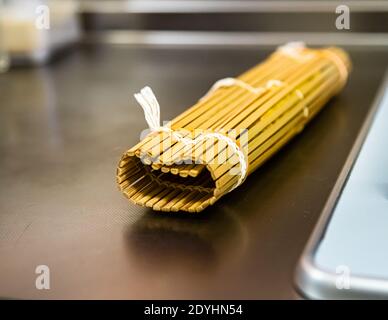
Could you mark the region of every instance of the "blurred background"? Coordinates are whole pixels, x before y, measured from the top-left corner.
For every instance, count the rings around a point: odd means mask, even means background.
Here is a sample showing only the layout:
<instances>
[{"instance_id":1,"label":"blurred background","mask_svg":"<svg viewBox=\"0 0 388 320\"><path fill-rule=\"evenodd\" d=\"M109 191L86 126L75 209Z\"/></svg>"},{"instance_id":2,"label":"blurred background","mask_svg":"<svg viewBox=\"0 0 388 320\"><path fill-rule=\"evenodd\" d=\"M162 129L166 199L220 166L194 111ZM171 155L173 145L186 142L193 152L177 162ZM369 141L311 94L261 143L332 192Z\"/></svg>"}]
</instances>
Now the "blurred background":
<instances>
[{"instance_id":1,"label":"blurred background","mask_svg":"<svg viewBox=\"0 0 388 320\"><path fill-rule=\"evenodd\" d=\"M67 47L71 43L95 42L109 44L180 45L277 45L291 39L298 39L314 44L387 45L388 39L388 0L321 1L275 0L270 1L256 0L80 0L1 0L1 68L5 70L11 57L14 63L26 62L39 63L46 62L54 52ZM336 20L341 13L344 5L348 8L351 14L349 29L339 30L336 26ZM49 16L44 18L48 7Z\"/></svg>"}]
</instances>

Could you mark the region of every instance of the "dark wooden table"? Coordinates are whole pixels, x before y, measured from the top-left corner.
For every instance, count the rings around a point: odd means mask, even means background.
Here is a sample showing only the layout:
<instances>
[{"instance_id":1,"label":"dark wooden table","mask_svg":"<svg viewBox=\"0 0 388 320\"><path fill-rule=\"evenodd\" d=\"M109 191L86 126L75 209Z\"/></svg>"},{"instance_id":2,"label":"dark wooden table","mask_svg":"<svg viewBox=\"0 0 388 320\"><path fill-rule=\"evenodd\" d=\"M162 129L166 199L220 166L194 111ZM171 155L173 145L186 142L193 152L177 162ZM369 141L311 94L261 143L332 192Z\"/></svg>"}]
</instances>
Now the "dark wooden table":
<instances>
[{"instance_id":1,"label":"dark wooden table","mask_svg":"<svg viewBox=\"0 0 388 320\"><path fill-rule=\"evenodd\" d=\"M158 214L131 204L120 194L115 184L115 168L121 153L139 140L139 134L146 126L142 111L131 95L146 84L152 86L161 104L163 120L170 120L195 102L219 78L237 75L266 57L272 49L244 48L179 47L175 48L107 47L89 45L81 47L57 59L45 67L28 69L16 68L0 77L0 296L10 298L246 298L300 298L292 283L295 266L360 128L388 64L388 49L365 48L349 49L354 65L354 69L346 89L328 104L318 117L297 137L270 161L257 171L240 187L203 213L193 216L186 214ZM50 290L37 290L35 285L37 265L47 265L50 269Z\"/></svg>"}]
</instances>

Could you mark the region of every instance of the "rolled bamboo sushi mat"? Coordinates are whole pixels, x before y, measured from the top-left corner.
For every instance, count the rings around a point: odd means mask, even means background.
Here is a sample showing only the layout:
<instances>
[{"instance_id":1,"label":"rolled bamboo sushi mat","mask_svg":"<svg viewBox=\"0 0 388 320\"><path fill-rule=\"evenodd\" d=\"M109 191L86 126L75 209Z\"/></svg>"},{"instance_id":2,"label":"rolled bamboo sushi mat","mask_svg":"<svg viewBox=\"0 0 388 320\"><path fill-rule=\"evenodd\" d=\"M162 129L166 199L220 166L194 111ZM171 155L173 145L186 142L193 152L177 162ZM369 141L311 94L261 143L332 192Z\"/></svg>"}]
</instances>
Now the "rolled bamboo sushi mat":
<instances>
[{"instance_id":1,"label":"rolled bamboo sushi mat","mask_svg":"<svg viewBox=\"0 0 388 320\"><path fill-rule=\"evenodd\" d=\"M117 183L123 194L135 204L162 211L176 211L199 212L216 202L219 198L239 186L247 177L304 128L305 124L313 118L331 97L338 93L346 83L350 67L350 61L346 53L338 48L311 49L295 43L291 43L279 48L264 61L236 78L228 78L217 81L207 94L191 107L164 126L160 126L159 105L151 89L145 88L135 96L144 109L151 132L136 145L124 153L117 168Z\"/></svg>"}]
</instances>

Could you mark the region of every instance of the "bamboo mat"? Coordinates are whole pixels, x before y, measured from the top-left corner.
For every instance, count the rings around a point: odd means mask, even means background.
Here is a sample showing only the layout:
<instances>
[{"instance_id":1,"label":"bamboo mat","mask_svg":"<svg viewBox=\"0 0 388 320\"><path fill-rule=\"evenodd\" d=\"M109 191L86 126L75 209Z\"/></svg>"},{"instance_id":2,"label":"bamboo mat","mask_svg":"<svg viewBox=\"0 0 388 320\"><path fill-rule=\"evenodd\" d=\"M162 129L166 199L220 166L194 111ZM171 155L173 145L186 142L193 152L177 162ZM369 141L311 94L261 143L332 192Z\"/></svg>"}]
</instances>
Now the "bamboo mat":
<instances>
[{"instance_id":1,"label":"bamboo mat","mask_svg":"<svg viewBox=\"0 0 388 320\"><path fill-rule=\"evenodd\" d=\"M263 62L235 78L230 78L222 80L194 105L171 121L168 125L169 130L160 130L152 132L136 145L124 153L117 168L117 184L124 195L135 204L161 211L176 211L199 212L213 204L221 197L235 188L251 173L261 165L298 133L302 131L304 127L321 109L329 99L341 91L346 82L350 67L350 61L346 53L338 48L313 49L286 45L276 51ZM178 132L182 140L175 137L171 132ZM212 139L200 138L213 135L217 136ZM186 143L195 140L194 144Z\"/></svg>"}]
</instances>

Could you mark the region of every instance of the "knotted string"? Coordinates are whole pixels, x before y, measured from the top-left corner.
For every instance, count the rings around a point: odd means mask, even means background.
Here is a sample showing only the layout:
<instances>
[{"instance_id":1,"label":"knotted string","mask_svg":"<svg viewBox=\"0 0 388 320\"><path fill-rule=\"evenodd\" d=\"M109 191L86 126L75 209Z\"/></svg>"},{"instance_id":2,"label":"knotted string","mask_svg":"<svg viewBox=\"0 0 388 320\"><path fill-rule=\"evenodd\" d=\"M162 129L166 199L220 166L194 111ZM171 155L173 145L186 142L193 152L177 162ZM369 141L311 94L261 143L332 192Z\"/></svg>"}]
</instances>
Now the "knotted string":
<instances>
[{"instance_id":1,"label":"knotted string","mask_svg":"<svg viewBox=\"0 0 388 320\"><path fill-rule=\"evenodd\" d=\"M216 81L206 94L200 99L201 101L206 99L213 93L220 88L225 87L237 86L247 90L256 95L259 95L270 89L275 86L279 87L285 84L281 81L277 80L270 80L266 83L264 87L254 87L243 81L239 79L228 77L229 78L224 78L217 81Z\"/></svg>"},{"instance_id":2,"label":"knotted string","mask_svg":"<svg viewBox=\"0 0 388 320\"><path fill-rule=\"evenodd\" d=\"M175 139L182 142L187 145L194 145L201 141L209 139L215 139L223 141L232 149L233 153L238 156L240 168L240 175L237 183L228 191L230 192L239 186L244 180L246 176L248 164L244 154L242 150L235 141L225 135L218 133L209 133L203 134L194 139L188 137L184 137L179 131L175 131L168 127L160 125L160 106L152 90L148 87L144 87L140 92L134 95L137 101L143 109L146 120L151 132L160 132L162 131L170 133Z\"/></svg>"},{"instance_id":3,"label":"knotted string","mask_svg":"<svg viewBox=\"0 0 388 320\"><path fill-rule=\"evenodd\" d=\"M306 47L304 42L300 41L292 41L294 42L289 42L284 45L280 46L277 48L277 52L279 52L291 58L300 62L304 62L311 59L315 56L315 53L311 52L306 53L308 52L305 51Z\"/></svg>"},{"instance_id":4,"label":"knotted string","mask_svg":"<svg viewBox=\"0 0 388 320\"><path fill-rule=\"evenodd\" d=\"M203 134L194 139L189 137L185 137L179 132L173 130L166 125L161 127L160 120L160 106L153 92L150 87L146 86L140 92L134 95L137 101L143 109L146 121L151 132L166 132L172 135L178 141L180 141L187 145L194 145L201 141L209 139L215 139L223 141L227 144L238 157L240 169L240 176L237 182L229 191L230 192L239 186L246 178L248 165L247 160L243 152L236 142L227 136L219 133L209 133ZM201 99L202 101L210 96L213 92L222 87L226 87L237 86L247 90L256 95L260 95L273 87L279 87L284 85L284 82L277 80L270 80L262 87L254 87L247 83L239 79L228 77L217 81ZM308 53L304 52L305 46L303 42L291 42L278 48L277 51L301 62L311 59L315 53ZM295 93L301 101L305 98L303 94L298 88ZM303 112L305 117L309 117L309 109L305 105Z\"/></svg>"}]
</instances>

